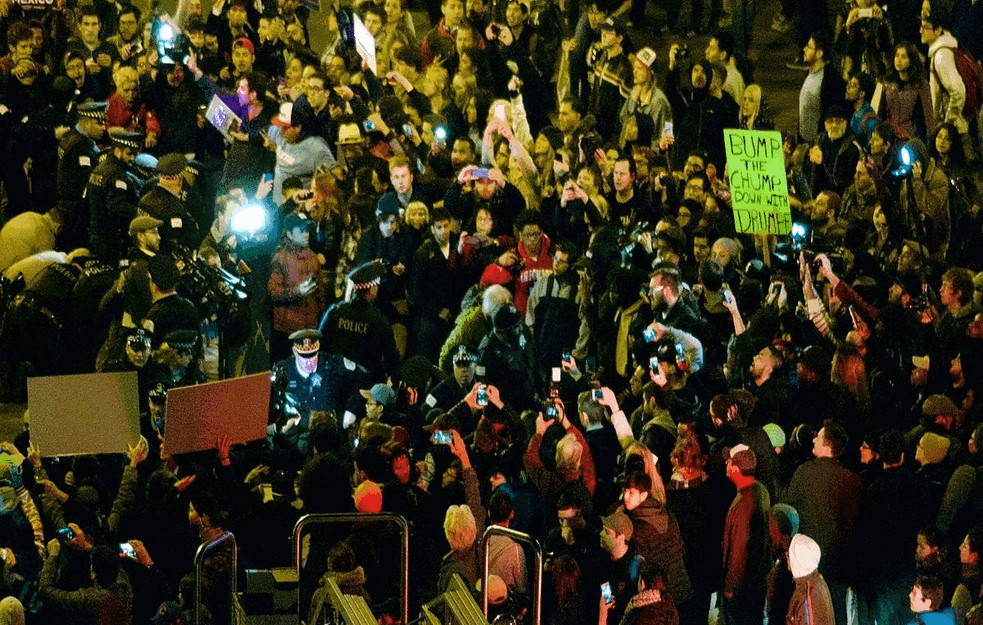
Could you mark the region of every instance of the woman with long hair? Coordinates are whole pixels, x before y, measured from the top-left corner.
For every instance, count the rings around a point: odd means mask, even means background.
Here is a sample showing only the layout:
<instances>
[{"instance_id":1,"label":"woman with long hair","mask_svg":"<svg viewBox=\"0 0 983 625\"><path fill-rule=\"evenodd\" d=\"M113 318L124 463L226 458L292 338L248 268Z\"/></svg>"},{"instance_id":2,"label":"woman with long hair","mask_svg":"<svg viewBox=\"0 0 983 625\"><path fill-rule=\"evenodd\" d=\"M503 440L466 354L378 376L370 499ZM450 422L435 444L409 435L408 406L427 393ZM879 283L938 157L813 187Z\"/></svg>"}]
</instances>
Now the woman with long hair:
<instances>
[{"instance_id":1,"label":"woman with long hair","mask_svg":"<svg viewBox=\"0 0 983 625\"><path fill-rule=\"evenodd\" d=\"M740 104L739 122L742 129L753 130L774 130L774 122L764 113L765 105L762 90L760 86L756 84L751 84L746 87L742 96Z\"/></svg>"},{"instance_id":2,"label":"woman with long hair","mask_svg":"<svg viewBox=\"0 0 983 625\"><path fill-rule=\"evenodd\" d=\"M325 256L325 262L322 270L330 272L321 282L327 286L326 294L328 302L343 298L347 285L347 274L354 266L354 261L361 232L360 222L347 205L339 201L339 195L334 177L329 173L321 172L315 174L312 180L311 189L313 193L309 208L311 217L315 224L315 229L312 239L312 248Z\"/></svg>"},{"instance_id":3,"label":"woman with long hair","mask_svg":"<svg viewBox=\"0 0 983 625\"><path fill-rule=\"evenodd\" d=\"M893 69L888 71L883 88L884 103L885 107L883 117L885 123L890 124L898 135L904 138L915 137L923 139L935 133L935 120L931 94L921 55L913 43L903 42L895 46L893 58Z\"/></svg>"},{"instance_id":4,"label":"woman with long hair","mask_svg":"<svg viewBox=\"0 0 983 625\"><path fill-rule=\"evenodd\" d=\"M549 620L550 625L587 625L586 611L583 599L584 595L583 581L580 567L575 559L568 555L561 555L554 560L551 567L555 604Z\"/></svg>"}]
</instances>

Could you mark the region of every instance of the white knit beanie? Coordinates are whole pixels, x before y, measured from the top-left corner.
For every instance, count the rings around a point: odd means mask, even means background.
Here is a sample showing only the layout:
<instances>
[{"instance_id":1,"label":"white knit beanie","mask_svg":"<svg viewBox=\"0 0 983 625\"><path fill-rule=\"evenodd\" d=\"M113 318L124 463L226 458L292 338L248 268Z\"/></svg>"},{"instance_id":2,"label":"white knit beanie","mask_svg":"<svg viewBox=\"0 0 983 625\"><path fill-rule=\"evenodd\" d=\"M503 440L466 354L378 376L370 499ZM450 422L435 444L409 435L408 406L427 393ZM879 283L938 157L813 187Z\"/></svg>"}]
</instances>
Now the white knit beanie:
<instances>
[{"instance_id":1,"label":"white knit beanie","mask_svg":"<svg viewBox=\"0 0 983 625\"><path fill-rule=\"evenodd\" d=\"M821 550L818 544L812 538L800 533L794 536L791 541L788 554L789 566L794 578L801 578L810 574L818 568L821 556Z\"/></svg>"}]
</instances>

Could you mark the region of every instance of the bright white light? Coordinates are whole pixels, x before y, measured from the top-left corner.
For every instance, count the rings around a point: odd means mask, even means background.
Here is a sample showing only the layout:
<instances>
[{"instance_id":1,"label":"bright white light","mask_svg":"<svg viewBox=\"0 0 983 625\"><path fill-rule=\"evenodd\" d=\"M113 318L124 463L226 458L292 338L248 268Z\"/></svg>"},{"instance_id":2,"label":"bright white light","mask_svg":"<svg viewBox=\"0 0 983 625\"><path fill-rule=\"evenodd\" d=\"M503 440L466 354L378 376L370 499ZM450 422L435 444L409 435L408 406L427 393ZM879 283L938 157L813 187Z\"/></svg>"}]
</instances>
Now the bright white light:
<instances>
[{"instance_id":1,"label":"bright white light","mask_svg":"<svg viewBox=\"0 0 983 625\"><path fill-rule=\"evenodd\" d=\"M267 211L263 206L256 204L251 204L242 207L233 214L231 220L231 230L237 232L253 234L265 228L267 224Z\"/></svg>"},{"instance_id":2,"label":"bright white light","mask_svg":"<svg viewBox=\"0 0 983 625\"><path fill-rule=\"evenodd\" d=\"M172 41L174 37L174 33L173 29L170 25L165 22L160 27L158 34L158 40L167 42Z\"/></svg>"}]
</instances>

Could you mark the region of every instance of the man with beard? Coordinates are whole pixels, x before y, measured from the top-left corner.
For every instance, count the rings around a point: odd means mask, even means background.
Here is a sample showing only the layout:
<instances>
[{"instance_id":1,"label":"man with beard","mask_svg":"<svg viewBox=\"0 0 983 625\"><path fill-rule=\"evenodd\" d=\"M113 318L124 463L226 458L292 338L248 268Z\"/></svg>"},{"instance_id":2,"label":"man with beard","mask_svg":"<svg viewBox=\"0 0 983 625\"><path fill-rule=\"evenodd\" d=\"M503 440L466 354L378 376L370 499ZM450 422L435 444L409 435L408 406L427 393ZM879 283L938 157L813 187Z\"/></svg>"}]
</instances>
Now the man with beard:
<instances>
[{"instance_id":1,"label":"man with beard","mask_svg":"<svg viewBox=\"0 0 983 625\"><path fill-rule=\"evenodd\" d=\"M848 128L849 113L845 105L838 103L826 108L823 116L825 131L816 141L809 152L809 159L812 166L812 191L815 196L824 191L830 190L842 195L852 180L861 154L855 138Z\"/></svg>"},{"instance_id":2,"label":"man with beard","mask_svg":"<svg viewBox=\"0 0 983 625\"><path fill-rule=\"evenodd\" d=\"M622 227L628 228L634 224L649 220L652 216L650 212L651 202L637 187L637 172L635 162L631 155L626 153L619 156L613 166L613 190L607 197L610 206L609 213L612 220L620 223Z\"/></svg>"},{"instance_id":3,"label":"man with beard","mask_svg":"<svg viewBox=\"0 0 983 625\"><path fill-rule=\"evenodd\" d=\"M536 368L542 379L546 379L551 368L559 365L565 354L574 351L582 326L579 315L577 299L579 278L576 272L569 270L577 258L577 251L570 243L560 241L553 250L553 274L538 279L530 290L525 319L527 325L533 332L536 345Z\"/></svg>"},{"instance_id":4,"label":"man with beard","mask_svg":"<svg viewBox=\"0 0 983 625\"><path fill-rule=\"evenodd\" d=\"M674 123L674 140L672 144L673 169L677 171L683 170L689 155L698 149L699 121L698 106L707 96L710 73L710 64L704 61L692 65L689 79L685 80L680 75L679 52L680 44L673 44L668 51L668 70L665 92L671 106Z\"/></svg>"},{"instance_id":5,"label":"man with beard","mask_svg":"<svg viewBox=\"0 0 983 625\"><path fill-rule=\"evenodd\" d=\"M110 333L97 359L97 369L104 364L107 368L114 357L118 360L120 352L119 348L129 329L137 326L137 322L144 318L153 303L150 288L149 261L159 253L161 239L158 228L164 222L146 215L136 217L130 222L129 233L133 243L124 259L120 261L123 268L114 286L105 294L100 305L101 314L113 317L113 325L110 329Z\"/></svg>"},{"instance_id":6,"label":"man with beard","mask_svg":"<svg viewBox=\"0 0 983 625\"><path fill-rule=\"evenodd\" d=\"M115 50L115 59L127 64L144 50L139 37L140 31L139 26L140 20L139 9L131 5L125 5L117 17L117 34L107 38L106 43L113 46Z\"/></svg>"},{"instance_id":7,"label":"man with beard","mask_svg":"<svg viewBox=\"0 0 983 625\"><path fill-rule=\"evenodd\" d=\"M444 338L450 333L454 316L467 287L463 260L458 252L458 236L452 232L453 222L449 213L442 208L434 210L430 227L431 234L414 254L411 263L410 299L412 311L413 338L416 352L425 355L431 362L436 360Z\"/></svg>"},{"instance_id":8,"label":"man with beard","mask_svg":"<svg viewBox=\"0 0 983 625\"><path fill-rule=\"evenodd\" d=\"M750 390L757 398L754 411L748 420L751 425L761 426L767 423L775 423L790 431L795 424L790 421L790 391L788 379L783 370L786 356L776 345L769 344L753 357L749 370L751 379Z\"/></svg>"},{"instance_id":9,"label":"man with beard","mask_svg":"<svg viewBox=\"0 0 983 625\"><path fill-rule=\"evenodd\" d=\"M641 336L642 327L647 326L650 321L681 330L694 336L704 345L712 345L712 329L708 322L702 318L690 302L681 297L681 278L678 268L670 263L659 263L651 275L649 282L649 300L653 314L650 319L639 318L633 328L632 336Z\"/></svg>"},{"instance_id":10,"label":"man with beard","mask_svg":"<svg viewBox=\"0 0 983 625\"><path fill-rule=\"evenodd\" d=\"M617 121L617 115L629 94L632 87L632 73L631 64L623 47L624 39L627 33L626 23L620 18L611 16L601 23L599 28L601 35L600 41L592 46L587 55L590 86L588 109L596 118L598 132L606 139L612 139Z\"/></svg>"},{"instance_id":11,"label":"man with beard","mask_svg":"<svg viewBox=\"0 0 983 625\"><path fill-rule=\"evenodd\" d=\"M490 235L497 236L504 234L513 235L513 224L518 228L517 217L527 206L520 190L506 180L503 173L498 168L477 168L471 164L462 169L454 183L450 185L444 197L444 206L452 215L463 223L473 223L479 209L485 208L490 211L494 219L494 228ZM455 156L452 151L452 163Z\"/></svg>"}]
</instances>

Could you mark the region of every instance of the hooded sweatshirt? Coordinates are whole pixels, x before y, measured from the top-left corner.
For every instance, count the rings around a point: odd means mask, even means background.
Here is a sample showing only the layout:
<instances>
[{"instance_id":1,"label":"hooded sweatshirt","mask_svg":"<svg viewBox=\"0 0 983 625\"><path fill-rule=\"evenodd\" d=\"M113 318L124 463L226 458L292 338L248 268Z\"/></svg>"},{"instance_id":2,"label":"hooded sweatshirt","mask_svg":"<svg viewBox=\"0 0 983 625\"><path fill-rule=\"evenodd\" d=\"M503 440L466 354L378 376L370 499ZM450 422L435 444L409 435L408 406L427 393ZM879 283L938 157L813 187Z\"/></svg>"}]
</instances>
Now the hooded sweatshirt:
<instances>
[{"instance_id":1,"label":"hooded sweatshirt","mask_svg":"<svg viewBox=\"0 0 983 625\"><path fill-rule=\"evenodd\" d=\"M632 511L622 508L632 522L634 531L631 541L639 554L647 560L657 562L666 575L667 585L675 602L684 602L691 596L692 586L684 564L684 547L677 522L674 516L662 506L658 505L650 496Z\"/></svg>"},{"instance_id":2,"label":"hooded sweatshirt","mask_svg":"<svg viewBox=\"0 0 983 625\"><path fill-rule=\"evenodd\" d=\"M811 538L803 534L796 534L791 540L788 552L788 561L795 583L795 589L792 596L786 618L786 625L835 625L835 618L831 598L827 584L818 570L821 554L820 546Z\"/></svg>"},{"instance_id":3,"label":"hooded sweatshirt","mask_svg":"<svg viewBox=\"0 0 983 625\"><path fill-rule=\"evenodd\" d=\"M966 98L966 90L965 85L957 69L953 51L959 44L949 31L944 31L929 48L930 70L930 91L936 119L953 123L961 135L968 131L968 123L962 114Z\"/></svg>"}]
</instances>

